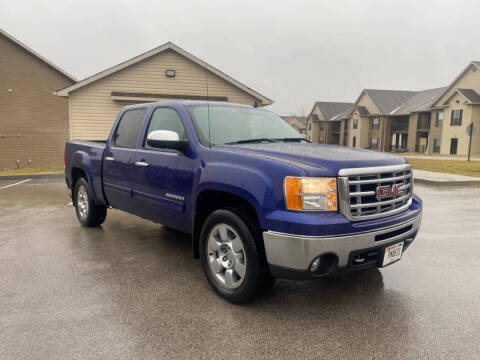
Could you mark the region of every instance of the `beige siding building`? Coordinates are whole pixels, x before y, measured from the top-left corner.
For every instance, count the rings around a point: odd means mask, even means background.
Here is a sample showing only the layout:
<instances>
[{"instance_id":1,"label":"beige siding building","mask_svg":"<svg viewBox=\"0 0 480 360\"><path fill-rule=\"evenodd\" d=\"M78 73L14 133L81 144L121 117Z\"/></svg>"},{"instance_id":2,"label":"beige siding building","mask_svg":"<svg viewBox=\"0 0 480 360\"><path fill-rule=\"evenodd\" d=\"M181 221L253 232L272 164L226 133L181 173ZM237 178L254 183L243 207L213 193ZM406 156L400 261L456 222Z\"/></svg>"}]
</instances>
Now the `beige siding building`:
<instances>
[{"instance_id":1,"label":"beige siding building","mask_svg":"<svg viewBox=\"0 0 480 360\"><path fill-rule=\"evenodd\" d=\"M290 116L282 116L283 119L301 134L304 135L306 134L306 125L307 117L303 116L297 116L294 115Z\"/></svg>"},{"instance_id":2,"label":"beige siding building","mask_svg":"<svg viewBox=\"0 0 480 360\"><path fill-rule=\"evenodd\" d=\"M128 104L176 99L182 99L224 101L260 106L272 104L274 102L175 45L171 43L167 43L150 51L83 80L73 85L57 91L56 95L67 98L69 103L70 139L83 139L98 140L107 138L113 123L122 107Z\"/></svg>"},{"instance_id":3,"label":"beige siding building","mask_svg":"<svg viewBox=\"0 0 480 360\"><path fill-rule=\"evenodd\" d=\"M439 112L443 112L443 121L441 135L437 141L440 145L439 152L442 154L459 154L464 155L468 153L470 138L467 133L467 127L473 124L474 131L472 137L471 155L480 155L480 62L472 61L432 104L432 108Z\"/></svg>"},{"instance_id":4,"label":"beige siding building","mask_svg":"<svg viewBox=\"0 0 480 360\"><path fill-rule=\"evenodd\" d=\"M75 82L74 78L28 47L4 31L0 30L0 150L0 170L10 168L31 166L58 165L63 164L63 152L65 142L68 138L68 101L52 95L56 89L67 86Z\"/></svg>"},{"instance_id":5,"label":"beige siding building","mask_svg":"<svg viewBox=\"0 0 480 360\"><path fill-rule=\"evenodd\" d=\"M326 137L325 143L334 144L385 151L411 152L467 155L470 141L468 129L473 125L474 130L471 140L471 155L480 155L480 62L472 61L448 87L444 87L418 91L378 90L364 89L350 110L339 113L331 119L341 121L339 141ZM315 105L306 127L313 129L306 134L315 142L322 142L324 135L319 125L315 126L321 117Z\"/></svg>"},{"instance_id":6,"label":"beige siding building","mask_svg":"<svg viewBox=\"0 0 480 360\"><path fill-rule=\"evenodd\" d=\"M337 119L339 113L343 113L353 105L352 103L332 102L316 102L307 118L307 125L306 136L308 140L316 143L335 144L340 144L341 133L340 135L341 127L341 123L340 119Z\"/></svg>"}]
</instances>

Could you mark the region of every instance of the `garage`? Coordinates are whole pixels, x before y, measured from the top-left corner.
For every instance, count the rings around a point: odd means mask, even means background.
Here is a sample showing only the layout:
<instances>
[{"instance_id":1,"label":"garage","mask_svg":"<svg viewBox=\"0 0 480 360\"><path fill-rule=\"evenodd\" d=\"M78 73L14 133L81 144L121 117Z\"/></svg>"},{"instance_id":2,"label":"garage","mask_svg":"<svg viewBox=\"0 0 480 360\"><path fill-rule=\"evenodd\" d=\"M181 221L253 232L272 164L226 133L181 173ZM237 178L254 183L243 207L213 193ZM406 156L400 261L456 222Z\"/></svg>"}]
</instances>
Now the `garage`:
<instances>
[{"instance_id":1,"label":"garage","mask_svg":"<svg viewBox=\"0 0 480 360\"><path fill-rule=\"evenodd\" d=\"M170 42L94 75L56 92L57 96L68 98L69 104L70 139L89 140L101 140L107 138L114 120L122 107L129 104L177 99L204 100L232 102L257 106L271 105L273 101Z\"/></svg>"}]
</instances>

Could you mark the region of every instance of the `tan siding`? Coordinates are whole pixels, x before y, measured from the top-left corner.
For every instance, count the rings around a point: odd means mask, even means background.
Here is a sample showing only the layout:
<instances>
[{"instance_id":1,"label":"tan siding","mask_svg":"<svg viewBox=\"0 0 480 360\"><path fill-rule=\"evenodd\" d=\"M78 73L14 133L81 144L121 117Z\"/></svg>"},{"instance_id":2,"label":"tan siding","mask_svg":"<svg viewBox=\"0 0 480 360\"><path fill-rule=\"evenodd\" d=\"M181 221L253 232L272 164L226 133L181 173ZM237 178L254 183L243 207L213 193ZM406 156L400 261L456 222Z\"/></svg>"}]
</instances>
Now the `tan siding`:
<instances>
[{"instance_id":1,"label":"tan siding","mask_svg":"<svg viewBox=\"0 0 480 360\"><path fill-rule=\"evenodd\" d=\"M432 111L431 114L430 132L429 136L428 153L432 155L434 148L434 139L441 139L442 135L442 127L437 127L435 126L436 118L438 112L441 112L441 110L437 111ZM444 116L443 124L445 124L446 120Z\"/></svg>"},{"instance_id":2,"label":"tan siding","mask_svg":"<svg viewBox=\"0 0 480 360\"><path fill-rule=\"evenodd\" d=\"M473 106L472 107L472 117L474 125L474 131L472 139L471 155L480 155L480 105L475 105Z\"/></svg>"},{"instance_id":3,"label":"tan siding","mask_svg":"<svg viewBox=\"0 0 480 360\"><path fill-rule=\"evenodd\" d=\"M152 93L182 95L194 95L207 96L205 69L182 56L172 50L167 50L143 61L88 85L75 91L70 94L71 118L71 139L88 139L97 140L107 138L113 123L125 103L112 101L111 95L112 91L125 92ZM208 73L208 96L227 96L229 102L253 105L255 101L259 101L232 84L211 73ZM175 78L166 78L165 69L173 69L177 72Z\"/></svg>"},{"instance_id":4,"label":"tan siding","mask_svg":"<svg viewBox=\"0 0 480 360\"><path fill-rule=\"evenodd\" d=\"M447 91L442 97L435 101L434 105L438 105L440 106L449 99L458 88L462 89L472 89L476 91L476 92L480 94L480 70L474 66L472 64L469 69L465 73L462 77L461 77L453 84L452 88Z\"/></svg>"},{"instance_id":5,"label":"tan siding","mask_svg":"<svg viewBox=\"0 0 480 360\"><path fill-rule=\"evenodd\" d=\"M375 104L368 95L364 92L357 101L356 106L362 106L366 107L370 115L371 114L379 114L380 112L376 105Z\"/></svg>"},{"instance_id":6,"label":"tan siding","mask_svg":"<svg viewBox=\"0 0 480 360\"><path fill-rule=\"evenodd\" d=\"M28 158L32 160L32 166L62 164L64 144L68 137L68 100L53 95L54 91L74 82L12 42L0 35L0 169L16 167L16 160L20 160L21 167L26 167Z\"/></svg>"},{"instance_id":7,"label":"tan siding","mask_svg":"<svg viewBox=\"0 0 480 360\"><path fill-rule=\"evenodd\" d=\"M470 105L464 104L465 98L457 93L450 99L448 107L444 109L444 122L442 131L441 150L442 154L450 154L450 144L452 138L458 138L457 153L459 155L467 155L469 138L467 134L467 126L472 122L472 106ZM459 109L463 110L461 126L450 126L451 118L451 114L453 110L459 110Z\"/></svg>"}]
</instances>

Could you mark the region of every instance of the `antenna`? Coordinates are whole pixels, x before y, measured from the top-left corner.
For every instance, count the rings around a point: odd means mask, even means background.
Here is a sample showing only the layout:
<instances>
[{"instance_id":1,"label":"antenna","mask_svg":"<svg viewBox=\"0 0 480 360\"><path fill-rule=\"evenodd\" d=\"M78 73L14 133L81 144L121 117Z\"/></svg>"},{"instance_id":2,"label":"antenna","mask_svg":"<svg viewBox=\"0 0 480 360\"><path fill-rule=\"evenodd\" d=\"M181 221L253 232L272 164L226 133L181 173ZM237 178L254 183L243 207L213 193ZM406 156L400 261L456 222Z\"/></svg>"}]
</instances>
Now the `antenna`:
<instances>
[{"instance_id":1,"label":"antenna","mask_svg":"<svg viewBox=\"0 0 480 360\"><path fill-rule=\"evenodd\" d=\"M208 70L207 65L204 61L205 69L205 78L206 82L207 102L207 111L208 131L208 138L209 148L211 148L211 127L210 120L209 101L209 95L208 76Z\"/></svg>"}]
</instances>

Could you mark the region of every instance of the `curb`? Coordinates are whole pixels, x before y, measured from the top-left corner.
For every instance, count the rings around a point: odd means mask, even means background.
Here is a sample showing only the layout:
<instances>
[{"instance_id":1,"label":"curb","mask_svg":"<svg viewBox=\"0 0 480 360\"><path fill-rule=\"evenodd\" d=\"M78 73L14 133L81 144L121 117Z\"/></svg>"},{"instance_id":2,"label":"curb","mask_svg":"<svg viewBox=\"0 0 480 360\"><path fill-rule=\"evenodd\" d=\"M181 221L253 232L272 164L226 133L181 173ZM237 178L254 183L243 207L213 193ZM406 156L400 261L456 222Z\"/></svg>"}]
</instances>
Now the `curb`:
<instances>
[{"instance_id":1,"label":"curb","mask_svg":"<svg viewBox=\"0 0 480 360\"><path fill-rule=\"evenodd\" d=\"M15 180L36 179L64 179L65 175L62 173L58 174L42 174L22 175L13 175L1 176L0 174L0 181L3 180Z\"/></svg>"},{"instance_id":2,"label":"curb","mask_svg":"<svg viewBox=\"0 0 480 360\"><path fill-rule=\"evenodd\" d=\"M414 184L418 184L430 186L445 187L480 187L480 180L466 181L435 181L424 179L418 178L414 178Z\"/></svg>"}]
</instances>

